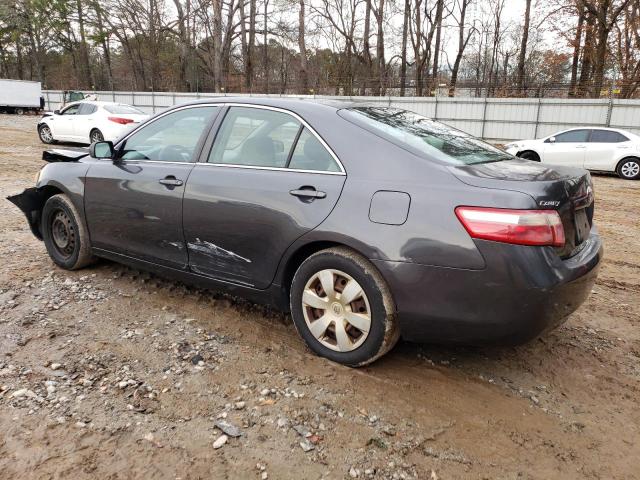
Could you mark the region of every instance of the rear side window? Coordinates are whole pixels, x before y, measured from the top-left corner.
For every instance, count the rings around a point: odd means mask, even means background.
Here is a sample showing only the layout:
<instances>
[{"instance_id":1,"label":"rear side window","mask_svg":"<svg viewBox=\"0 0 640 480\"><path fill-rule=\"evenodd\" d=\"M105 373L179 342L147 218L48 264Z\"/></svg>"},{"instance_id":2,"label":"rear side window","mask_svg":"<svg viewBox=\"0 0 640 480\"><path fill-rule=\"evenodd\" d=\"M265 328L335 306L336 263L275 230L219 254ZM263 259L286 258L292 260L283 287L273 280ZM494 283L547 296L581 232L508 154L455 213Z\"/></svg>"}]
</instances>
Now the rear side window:
<instances>
[{"instance_id":1,"label":"rear side window","mask_svg":"<svg viewBox=\"0 0 640 480\"><path fill-rule=\"evenodd\" d=\"M86 103L81 103L77 113L77 115L89 115L93 113L97 110L97 106L92 104Z\"/></svg>"},{"instance_id":2,"label":"rear side window","mask_svg":"<svg viewBox=\"0 0 640 480\"><path fill-rule=\"evenodd\" d=\"M221 126L208 159L209 163L225 165L284 168L330 172L340 172L340 168L332 156L317 138L293 116L287 113L268 109L248 107L230 107Z\"/></svg>"},{"instance_id":3,"label":"rear side window","mask_svg":"<svg viewBox=\"0 0 640 480\"><path fill-rule=\"evenodd\" d=\"M289 167L293 169L333 172L339 172L340 170L337 164L332 156L317 138L306 128L304 128L299 138L290 160Z\"/></svg>"},{"instance_id":4,"label":"rear side window","mask_svg":"<svg viewBox=\"0 0 640 480\"><path fill-rule=\"evenodd\" d=\"M625 142L629 140L628 138L618 132L605 130L598 130L593 130L589 139L589 143L616 143Z\"/></svg>"},{"instance_id":5,"label":"rear side window","mask_svg":"<svg viewBox=\"0 0 640 480\"><path fill-rule=\"evenodd\" d=\"M286 166L289 153L297 137L301 126L300 122L290 115L285 113L271 110L246 107L231 107L225 117L208 160L209 163L235 165L282 168Z\"/></svg>"},{"instance_id":6,"label":"rear side window","mask_svg":"<svg viewBox=\"0 0 640 480\"><path fill-rule=\"evenodd\" d=\"M144 112L134 107L127 105L122 105L118 104L116 105L105 105L104 108L107 112L114 114L129 114L144 115Z\"/></svg>"},{"instance_id":7,"label":"rear side window","mask_svg":"<svg viewBox=\"0 0 640 480\"><path fill-rule=\"evenodd\" d=\"M574 130L562 133L555 136L555 143L576 143L587 142L589 137L590 129L580 129L578 130Z\"/></svg>"}]
</instances>

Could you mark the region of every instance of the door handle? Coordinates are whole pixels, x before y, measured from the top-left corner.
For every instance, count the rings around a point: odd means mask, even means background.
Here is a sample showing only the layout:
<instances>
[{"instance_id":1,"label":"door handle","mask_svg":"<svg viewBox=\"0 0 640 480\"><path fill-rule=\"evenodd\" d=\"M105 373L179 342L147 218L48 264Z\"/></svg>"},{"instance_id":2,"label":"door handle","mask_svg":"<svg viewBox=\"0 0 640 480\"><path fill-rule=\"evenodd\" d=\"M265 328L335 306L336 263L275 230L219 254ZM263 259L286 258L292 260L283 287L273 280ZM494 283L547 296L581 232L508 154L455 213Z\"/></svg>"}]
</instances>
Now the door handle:
<instances>
[{"instance_id":1,"label":"door handle","mask_svg":"<svg viewBox=\"0 0 640 480\"><path fill-rule=\"evenodd\" d=\"M574 148L579 148L581 149L586 148L586 145L578 145Z\"/></svg>"},{"instance_id":2,"label":"door handle","mask_svg":"<svg viewBox=\"0 0 640 480\"><path fill-rule=\"evenodd\" d=\"M168 187L182 186L183 185L183 181L179 179L177 179L173 176L168 176L163 179L159 179L159 183Z\"/></svg>"},{"instance_id":3,"label":"door handle","mask_svg":"<svg viewBox=\"0 0 640 480\"><path fill-rule=\"evenodd\" d=\"M321 199L326 197L326 193L322 191L319 191L312 187L302 187L299 189L291 190L289 193L294 196L298 197L302 199Z\"/></svg>"}]
</instances>

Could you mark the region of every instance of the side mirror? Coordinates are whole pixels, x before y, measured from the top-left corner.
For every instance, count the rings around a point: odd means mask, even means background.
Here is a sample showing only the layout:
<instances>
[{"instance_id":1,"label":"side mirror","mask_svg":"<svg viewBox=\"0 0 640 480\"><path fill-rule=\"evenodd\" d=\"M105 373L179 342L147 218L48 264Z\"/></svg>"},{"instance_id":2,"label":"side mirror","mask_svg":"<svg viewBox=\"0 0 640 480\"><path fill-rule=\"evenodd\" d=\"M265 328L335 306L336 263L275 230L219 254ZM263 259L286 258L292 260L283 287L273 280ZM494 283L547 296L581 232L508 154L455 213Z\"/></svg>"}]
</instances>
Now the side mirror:
<instances>
[{"instance_id":1,"label":"side mirror","mask_svg":"<svg viewBox=\"0 0 640 480\"><path fill-rule=\"evenodd\" d=\"M114 149L113 142L109 141L102 141L100 142L95 142L90 145L89 152L91 157L99 159L113 159L114 155Z\"/></svg>"},{"instance_id":2,"label":"side mirror","mask_svg":"<svg viewBox=\"0 0 640 480\"><path fill-rule=\"evenodd\" d=\"M58 109L57 109L52 112L56 115L59 115L60 114L60 110Z\"/></svg>"},{"instance_id":3,"label":"side mirror","mask_svg":"<svg viewBox=\"0 0 640 480\"><path fill-rule=\"evenodd\" d=\"M553 136L549 138L549 142L551 143L555 143L556 141L556 140L555 136Z\"/></svg>"}]
</instances>

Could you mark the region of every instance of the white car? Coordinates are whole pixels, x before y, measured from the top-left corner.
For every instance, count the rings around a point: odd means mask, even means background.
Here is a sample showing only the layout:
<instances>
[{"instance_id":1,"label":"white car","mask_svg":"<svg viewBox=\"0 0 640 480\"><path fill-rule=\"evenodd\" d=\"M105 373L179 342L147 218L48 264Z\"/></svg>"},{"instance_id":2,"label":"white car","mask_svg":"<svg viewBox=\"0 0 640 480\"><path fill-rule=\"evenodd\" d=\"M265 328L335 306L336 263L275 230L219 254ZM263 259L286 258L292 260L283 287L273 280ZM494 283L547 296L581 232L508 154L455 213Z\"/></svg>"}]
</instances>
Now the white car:
<instances>
[{"instance_id":1,"label":"white car","mask_svg":"<svg viewBox=\"0 0 640 480\"><path fill-rule=\"evenodd\" d=\"M44 115L37 126L39 136L42 142L49 144L58 141L68 141L88 144L98 141L109 140L114 141L132 128L150 117L140 110L132 106L118 103L97 101L89 101L85 100L72 103L59 110Z\"/></svg>"},{"instance_id":2,"label":"white car","mask_svg":"<svg viewBox=\"0 0 640 480\"><path fill-rule=\"evenodd\" d=\"M562 131L550 136L540 139L519 141L503 146L507 152L522 158L560 166L576 166L595 171L615 172L623 179L640 179L640 136L618 129L598 127L596 128L578 128Z\"/></svg>"}]
</instances>

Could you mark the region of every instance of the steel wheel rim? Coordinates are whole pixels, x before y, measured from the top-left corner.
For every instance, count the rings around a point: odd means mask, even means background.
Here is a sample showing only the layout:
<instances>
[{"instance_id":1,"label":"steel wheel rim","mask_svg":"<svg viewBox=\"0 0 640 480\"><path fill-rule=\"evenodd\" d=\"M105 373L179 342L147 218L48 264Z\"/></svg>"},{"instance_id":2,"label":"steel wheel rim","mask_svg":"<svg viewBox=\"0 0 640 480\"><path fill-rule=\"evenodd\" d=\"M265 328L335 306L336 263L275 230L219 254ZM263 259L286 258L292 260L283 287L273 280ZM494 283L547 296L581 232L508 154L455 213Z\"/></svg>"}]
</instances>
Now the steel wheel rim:
<instances>
[{"instance_id":1,"label":"steel wheel rim","mask_svg":"<svg viewBox=\"0 0 640 480\"><path fill-rule=\"evenodd\" d=\"M50 227L50 231L54 246L58 253L64 257L67 258L72 255L75 248L76 239L75 232L71 218L62 210L57 210L53 213Z\"/></svg>"},{"instance_id":2,"label":"steel wheel rim","mask_svg":"<svg viewBox=\"0 0 640 480\"><path fill-rule=\"evenodd\" d=\"M621 166L621 171L624 177L633 177L639 174L640 172L640 164L630 161L625 163Z\"/></svg>"},{"instance_id":3,"label":"steel wheel rim","mask_svg":"<svg viewBox=\"0 0 640 480\"><path fill-rule=\"evenodd\" d=\"M51 129L50 131L49 127L42 127L41 130L41 135L42 139L48 142L52 141L53 137L52 136Z\"/></svg>"},{"instance_id":4,"label":"steel wheel rim","mask_svg":"<svg viewBox=\"0 0 640 480\"><path fill-rule=\"evenodd\" d=\"M368 299L364 291L358 282L346 273L335 269L326 269L313 274L305 286L302 297L302 310L307 327L316 340L329 349L339 352L350 352L361 346L367 338L371 328L371 311Z\"/></svg>"}]
</instances>

